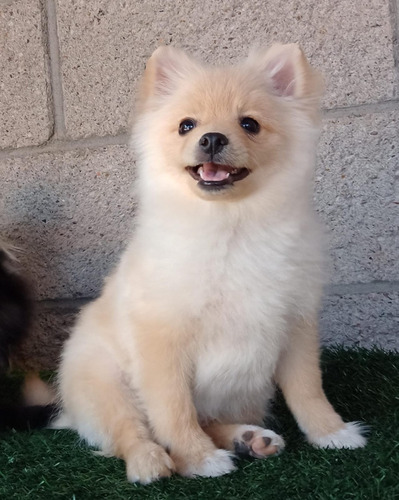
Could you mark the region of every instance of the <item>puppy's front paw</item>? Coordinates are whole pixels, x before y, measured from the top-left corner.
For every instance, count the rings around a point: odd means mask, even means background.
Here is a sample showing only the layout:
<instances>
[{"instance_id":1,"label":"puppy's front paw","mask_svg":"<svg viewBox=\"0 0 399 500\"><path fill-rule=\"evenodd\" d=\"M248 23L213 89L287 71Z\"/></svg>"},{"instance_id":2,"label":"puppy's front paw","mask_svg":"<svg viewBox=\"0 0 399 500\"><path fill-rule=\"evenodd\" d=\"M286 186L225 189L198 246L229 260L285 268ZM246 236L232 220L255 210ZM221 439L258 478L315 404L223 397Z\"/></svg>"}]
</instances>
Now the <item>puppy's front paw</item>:
<instances>
[{"instance_id":1,"label":"puppy's front paw","mask_svg":"<svg viewBox=\"0 0 399 500\"><path fill-rule=\"evenodd\" d=\"M283 450L285 446L284 440L273 431L256 426L250 425L241 425L238 433L234 440L234 446L235 452L239 455L248 455L257 458L265 458L271 455L277 454Z\"/></svg>"},{"instance_id":2,"label":"puppy's front paw","mask_svg":"<svg viewBox=\"0 0 399 500\"><path fill-rule=\"evenodd\" d=\"M164 448L151 441L144 441L133 448L131 453L126 459L126 468L128 480L132 482L138 482L142 484L148 484L163 477L169 477L175 469L173 461Z\"/></svg>"},{"instance_id":3,"label":"puppy's front paw","mask_svg":"<svg viewBox=\"0 0 399 500\"><path fill-rule=\"evenodd\" d=\"M309 441L315 446L321 448L338 448L336 449L345 448L352 449L364 447L367 441L366 437L363 435L368 431L367 427L357 422L345 423L345 426L336 432L323 436L315 438L309 438Z\"/></svg>"},{"instance_id":4,"label":"puppy's front paw","mask_svg":"<svg viewBox=\"0 0 399 500\"><path fill-rule=\"evenodd\" d=\"M190 459L182 463L178 468L178 472L182 475L188 477L202 476L203 477L214 477L223 475L232 472L235 468L233 461L233 455L226 450L220 449L216 449L208 454L198 461L190 461Z\"/></svg>"}]
</instances>

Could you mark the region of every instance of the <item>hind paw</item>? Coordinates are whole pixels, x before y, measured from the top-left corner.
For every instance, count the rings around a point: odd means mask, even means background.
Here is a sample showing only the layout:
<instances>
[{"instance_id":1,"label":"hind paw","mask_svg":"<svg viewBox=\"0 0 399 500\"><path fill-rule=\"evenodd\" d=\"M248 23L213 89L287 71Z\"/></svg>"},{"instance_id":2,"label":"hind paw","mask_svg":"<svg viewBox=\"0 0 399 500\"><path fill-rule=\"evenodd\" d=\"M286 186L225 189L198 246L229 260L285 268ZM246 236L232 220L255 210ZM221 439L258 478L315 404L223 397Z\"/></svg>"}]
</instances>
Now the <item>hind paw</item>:
<instances>
[{"instance_id":1,"label":"hind paw","mask_svg":"<svg viewBox=\"0 0 399 500\"><path fill-rule=\"evenodd\" d=\"M248 455L257 458L263 458L280 453L284 449L285 445L284 441L281 436L270 430L251 425L240 426L239 431L233 442L236 455Z\"/></svg>"}]
</instances>

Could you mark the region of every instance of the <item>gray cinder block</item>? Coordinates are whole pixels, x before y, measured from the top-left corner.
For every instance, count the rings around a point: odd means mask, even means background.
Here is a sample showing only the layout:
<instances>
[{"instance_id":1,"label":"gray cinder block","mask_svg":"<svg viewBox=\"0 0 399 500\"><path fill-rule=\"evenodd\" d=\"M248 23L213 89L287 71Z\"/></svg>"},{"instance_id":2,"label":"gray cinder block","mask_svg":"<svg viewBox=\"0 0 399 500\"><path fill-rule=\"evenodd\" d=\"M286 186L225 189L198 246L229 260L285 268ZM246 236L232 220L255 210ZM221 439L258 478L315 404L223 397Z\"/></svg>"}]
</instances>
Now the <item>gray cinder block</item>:
<instances>
[{"instance_id":1,"label":"gray cinder block","mask_svg":"<svg viewBox=\"0 0 399 500\"><path fill-rule=\"evenodd\" d=\"M347 346L356 346L368 348L375 346L381 347L387 350L399 350L399 292L394 292L385 293L374 293L354 295L330 296L326 298L321 320L321 335L324 345L330 345L339 344Z\"/></svg>"},{"instance_id":2,"label":"gray cinder block","mask_svg":"<svg viewBox=\"0 0 399 500\"><path fill-rule=\"evenodd\" d=\"M37 290L37 298L44 299L94 296L101 287L104 276L108 274L128 236L132 225L135 204L131 194L131 189L134 176L134 161L126 146L111 146L104 148L57 153L48 153L30 157L9 159L0 162L0 183L3 195L0 199L0 232L26 251L20 256L21 264L29 272Z\"/></svg>"},{"instance_id":3,"label":"gray cinder block","mask_svg":"<svg viewBox=\"0 0 399 500\"><path fill-rule=\"evenodd\" d=\"M311 0L299 2L292 0L276 0L272 2L261 0L244 0L238 3L227 0L189 0L182 2L148 0L144 2L95 0L88 2L59 2L57 7L67 131L70 137L116 134L125 128L129 111L129 103L148 57L158 45L173 43L210 62L229 63L246 55L249 48L255 45L270 45L274 40L286 43L299 42L314 65L322 70L327 80L327 90L324 107L346 106L383 100L392 98L395 72L392 50L392 34L387 0L363 1L361 5L345 0L315 2Z\"/></svg>"},{"instance_id":4,"label":"gray cinder block","mask_svg":"<svg viewBox=\"0 0 399 500\"><path fill-rule=\"evenodd\" d=\"M333 283L349 283L399 279L399 247L398 243L399 215L398 165L399 151L399 110L386 113L326 119L320 142L315 194L318 210L329 231L329 242L332 258L330 277Z\"/></svg>"},{"instance_id":5,"label":"gray cinder block","mask_svg":"<svg viewBox=\"0 0 399 500\"><path fill-rule=\"evenodd\" d=\"M21 367L26 370L56 370L58 366L63 344L69 335L79 309L78 305L66 308L61 306L42 304L38 304L36 308L33 324L28 336L15 352L13 358L13 365L17 367Z\"/></svg>"},{"instance_id":6,"label":"gray cinder block","mask_svg":"<svg viewBox=\"0 0 399 500\"><path fill-rule=\"evenodd\" d=\"M0 149L41 144L49 139L53 129L50 103L48 66L46 56L46 46L45 35L42 31L42 21L41 2L38 0L3 2L0 7Z\"/></svg>"}]
</instances>

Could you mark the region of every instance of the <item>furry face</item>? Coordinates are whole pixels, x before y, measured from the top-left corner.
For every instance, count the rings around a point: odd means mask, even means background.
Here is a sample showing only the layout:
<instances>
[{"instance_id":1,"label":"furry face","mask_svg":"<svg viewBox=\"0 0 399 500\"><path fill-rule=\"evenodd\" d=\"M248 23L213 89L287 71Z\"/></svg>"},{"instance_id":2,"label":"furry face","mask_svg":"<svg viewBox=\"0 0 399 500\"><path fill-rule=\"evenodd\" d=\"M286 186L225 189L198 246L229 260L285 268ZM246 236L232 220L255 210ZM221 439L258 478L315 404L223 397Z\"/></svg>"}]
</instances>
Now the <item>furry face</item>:
<instances>
[{"instance_id":1,"label":"furry face","mask_svg":"<svg viewBox=\"0 0 399 500\"><path fill-rule=\"evenodd\" d=\"M156 171L152 174L157 178L163 175L176 182L175 188L181 190L183 184L196 195L208 200L239 199L261 189L276 170L281 169L284 157L288 159L291 146L301 136L297 129L306 126L311 129L316 123L314 112L321 86L319 77L301 57L301 52L294 46L300 60L293 62L277 51L253 54L239 67L215 68L204 66L181 53L165 48L154 54L149 63L142 89L143 99L140 108L143 118L136 123L135 134L141 152L146 158L150 154L149 162ZM308 112L298 116L297 110L292 105L296 95L306 96L311 88L312 92ZM295 64L304 66L295 72ZM152 154L158 159L151 163ZM306 69L306 82L303 74Z\"/></svg>"},{"instance_id":2,"label":"furry face","mask_svg":"<svg viewBox=\"0 0 399 500\"><path fill-rule=\"evenodd\" d=\"M319 365L317 319L322 285L322 262L318 224L312 212L310 185L318 127L320 80L296 45L278 45L252 54L237 67L211 68L170 47L159 48L149 60L143 79L132 140L138 155L136 191L140 203L134 236L99 298L83 310L64 351L60 371L60 393L64 412L54 425L73 428L91 444L125 460L128 480L147 483L176 472L184 476L218 476L234 470L233 453L265 458L282 451L285 441L262 423L275 383L281 387L287 402L308 440L316 446L353 448L366 444L356 424L345 424L326 399L322 387Z\"/></svg>"}]
</instances>

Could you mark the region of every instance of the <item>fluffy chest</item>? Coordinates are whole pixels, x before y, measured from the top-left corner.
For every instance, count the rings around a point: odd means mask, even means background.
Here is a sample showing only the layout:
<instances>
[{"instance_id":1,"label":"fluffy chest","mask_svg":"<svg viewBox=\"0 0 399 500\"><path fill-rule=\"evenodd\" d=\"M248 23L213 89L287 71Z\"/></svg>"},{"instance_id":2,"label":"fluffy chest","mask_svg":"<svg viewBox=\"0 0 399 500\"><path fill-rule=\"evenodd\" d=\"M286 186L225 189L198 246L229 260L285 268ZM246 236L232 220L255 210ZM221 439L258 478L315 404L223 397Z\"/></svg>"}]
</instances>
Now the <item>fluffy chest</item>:
<instances>
[{"instance_id":1,"label":"fluffy chest","mask_svg":"<svg viewBox=\"0 0 399 500\"><path fill-rule=\"evenodd\" d=\"M155 302L169 302L172 310L177 306L182 314L189 314L199 318L209 317L212 310L217 310L220 316L227 317L238 310L241 316L248 318L264 312L267 306L279 309L297 286L295 275L298 267L293 258L295 251L295 240L284 235L284 231L263 227L258 224L232 224L223 219L216 222L212 221L199 227L185 227L168 232L161 227L144 236L145 248L140 257L140 288L143 292L143 300L146 300L145 294ZM139 277L136 273L136 282Z\"/></svg>"},{"instance_id":2,"label":"fluffy chest","mask_svg":"<svg viewBox=\"0 0 399 500\"><path fill-rule=\"evenodd\" d=\"M195 284L190 295L195 297L195 302L190 305L192 317L196 318L198 344L195 357L194 398L198 413L202 419L216 418L221 420L256 421L264 414L267 401L273 393L273 375L280 352L287 338L287 318L293 303L295 274L289 250L282 245L268 243L269 235L259 234L254 238L232 235L230 240L214 241L210 253L203 252L196 268L196 278L191 280L191 285Z\"/></svg>"},{"instance_id":3,"label":"fluffy chest","mask_svg":"<svg viewBox=\"0 0 399 500\"><path fill-rule=\"evenodd\" d=\"M286 340L287 330L286 324L287 312L290 306L290 280L287 274L289 267L287 254L272 247L259 235L256 242L233 235L230 240L214 240L208 251L203 250L196 260L195 268L191 271L189 280L183 281L184 297L181 303L190 318L194 318L196 342L194 365L194 399L198 414L204 420L215 418L228 421L258 421L264 414L267 402L273 391L272 377L283 344Z\"/></svg>"},{"instance_id":4,"label":"fluffy chest","mask_svg":"<svg viewBox=\"0 0 399 500\"><path fill-rule=\"evenodd\" d=\"M194 362L194 399L198 414L202 420L215 419L238 422L243 421L255 423L261 419L265 412L267 400L271 397L273 389L272 378L281 347L285 338L283 321L275 321L265 325L258 319L248 319L232 312L230 318L208 317L202 324L203 331L198 333L200 339Z\"/></svg>"},{"instance_id":5,"label":"fluffy chest","mask_svg":"<svg viewBox=\"0 0 399 500\"><path fill-rule=\"evenodd\" d=\"M297 265L293 256L296 241L279 230L268 229L258 225L241 226L218 223L218 227L214 224L195 230L191 227L172 232L152 231L145 239L146 254L140 260L140 273L135 275L135 283L139 285L140 303L151 304L151 311L157 311L158 315L176 331L182 328L191 336L194 347L191 353L193 364L193 396L198 413L202 419L215 418L248 422L248 415L252 415L250 422L259 419L265 410L266 403L272 392L272 377L278 357L287 335L287 319L298 285L296 278Z\"/></svg>"}]
</instances>

